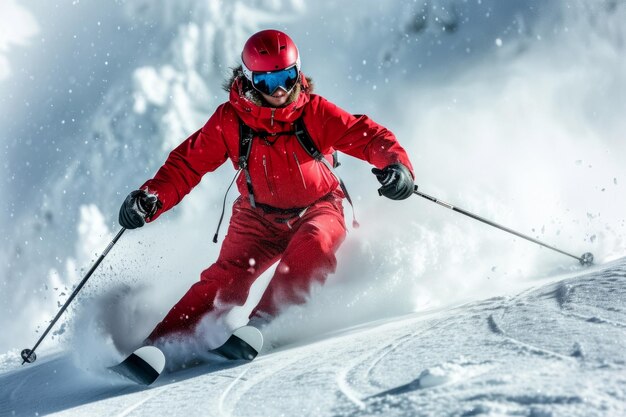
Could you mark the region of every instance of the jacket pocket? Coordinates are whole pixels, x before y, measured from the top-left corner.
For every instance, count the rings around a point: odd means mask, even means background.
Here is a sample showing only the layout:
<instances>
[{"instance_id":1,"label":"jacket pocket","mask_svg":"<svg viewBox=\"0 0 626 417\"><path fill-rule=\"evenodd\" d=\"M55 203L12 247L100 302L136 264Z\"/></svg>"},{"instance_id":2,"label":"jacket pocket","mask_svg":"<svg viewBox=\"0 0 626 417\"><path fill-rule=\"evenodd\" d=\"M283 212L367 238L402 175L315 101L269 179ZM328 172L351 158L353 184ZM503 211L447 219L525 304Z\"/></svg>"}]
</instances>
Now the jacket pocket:
<instances>
[{"instance_id":1,"label":"jacket pocket","mask_svg":"<svg viewBox=\"0 0 626 417\"><path fill-rule=\"evenodd\" d=\"M270 181L268 166L266 158L266 155L263 155L262 159L263 163L263 167L265 175L267 185L271 195L274 196L274 191L271 180Z\"/></svg>"},{"instance_id":2,"label":"jacket pocket","mask_svg":"<svg viewBox=\"0 0 626 417\"><path fill-rule=\"evenodd\" d=\"M304 176L296 152L293 152L293 156L295 160L302 182L304 189L306 189L307 188Z\"/></svg>"}]
</instances>

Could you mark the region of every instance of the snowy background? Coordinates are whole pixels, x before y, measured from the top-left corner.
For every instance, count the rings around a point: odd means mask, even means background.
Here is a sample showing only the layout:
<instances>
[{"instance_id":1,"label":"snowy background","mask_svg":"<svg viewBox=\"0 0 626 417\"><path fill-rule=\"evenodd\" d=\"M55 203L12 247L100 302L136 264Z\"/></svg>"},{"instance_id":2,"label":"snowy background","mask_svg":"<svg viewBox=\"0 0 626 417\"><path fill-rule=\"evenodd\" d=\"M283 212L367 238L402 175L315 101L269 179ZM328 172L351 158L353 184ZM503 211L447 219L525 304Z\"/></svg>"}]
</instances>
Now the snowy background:
<instances>
[{"instance_id":1,"label":"snowy background","mask_svg":"<svg viewBox=\"0 0 626 417\"><path fill-rule=\"evenodd\" d=\"M622 1L455 0L306 2L302 1L135 0L93 1L0 0L0 197L0 354L6 364L33 344L91 264L118 230L117 213L124 196L154 174L172 148L201 125L227 96L220 87L249 35L268 26L287 31L299 46L304 72L315 79L317 92L353 113L364 113L394 131L411 156L420 190L576 254L591 251L602 264L625 255L626 120L623 116L626 93L626 4ZM286 346L352 326L511 293L579 269L576 261L516 238L418 198L397 203L377 197L377 182L365 163L345 157L340 171L354 198L361 229L351 231L340 253L339 270L306 306L291 309L263 331L270 346ZM179 206L148 227L124 235L40 352L70 351L81 369L93 367L93 357L111 358L140 341L216 257L219 246L211 242L232 168L229 163L209 176Z\"/></svg>"}]
</instances>

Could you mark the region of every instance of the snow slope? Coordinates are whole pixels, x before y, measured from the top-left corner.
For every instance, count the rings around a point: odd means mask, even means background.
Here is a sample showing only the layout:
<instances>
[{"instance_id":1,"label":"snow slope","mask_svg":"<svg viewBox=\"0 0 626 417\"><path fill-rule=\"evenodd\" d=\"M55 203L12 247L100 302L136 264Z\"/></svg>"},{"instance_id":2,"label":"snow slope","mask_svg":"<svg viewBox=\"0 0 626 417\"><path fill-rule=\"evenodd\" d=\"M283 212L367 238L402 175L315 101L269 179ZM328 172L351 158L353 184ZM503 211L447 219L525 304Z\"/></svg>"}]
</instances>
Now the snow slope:
<instances>
[{"instance_id":1,"label":"snow slope","mask_svg":"<svg viewBox=\"0 0 626 417\"><path fill-rule=\"evenodd\" d=\"M269 344L254 362L237 366L207 364L162 375L154 386L146 389L131 385L101 369L86 370L77 365L69 351L43 356L36 364L20 367L16 351L3 356L0 378L0 415L117 416L309 416L466 416L481 415L556 416L624 416L626 410L626 257L602 266L596 266L507 295L349 328L294 343L282 341L268 328L264 331Z\"/></svg>"}]
</instances>

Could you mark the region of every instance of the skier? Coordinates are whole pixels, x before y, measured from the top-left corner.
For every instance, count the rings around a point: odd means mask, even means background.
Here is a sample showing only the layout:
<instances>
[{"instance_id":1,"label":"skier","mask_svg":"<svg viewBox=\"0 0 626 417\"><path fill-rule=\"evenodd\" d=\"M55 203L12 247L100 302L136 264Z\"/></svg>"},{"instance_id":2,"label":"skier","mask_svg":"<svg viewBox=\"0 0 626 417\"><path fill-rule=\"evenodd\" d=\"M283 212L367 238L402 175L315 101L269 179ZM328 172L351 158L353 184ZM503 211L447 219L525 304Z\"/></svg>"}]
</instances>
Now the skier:
<instances>
[{"instance_id":1,"label":"skier","mask_svg":"<svg viewBox=\"0 0 626 417\"><path fill-rule=\"evenodd\" d=\"M413 171L408 156L390 131L363 115L352 115L313 92L313 83L302 73L298 49L290 37L278 30L265 30L252 35L245 44L241 55L242 65L236 68L228 84L229 100L219 106L204 126L174 149L156 175L127 197L120 208L119 221L124 228L134 229L154 220L180 202L199 182L204 174L215 170L229 158L238 171L237 184L240 195L234 203L229 227L216 262L207 269L148 336L147 343L154 343L176 336L193 335L197 325L207 313L223 314L230 307L244 304L253 281L274 263L280 261L268 287L250 317L271 320L286 306L305 303L312 284L323 284L329 274L335 271L337 262L335 255L346 234L342 202L346 195L345 188L333 171L332 154L337 150L366 161L375 166L372 171L381 183L380 194L395 200L407 199L414 191Z\"/></svg>"}]
</instances>

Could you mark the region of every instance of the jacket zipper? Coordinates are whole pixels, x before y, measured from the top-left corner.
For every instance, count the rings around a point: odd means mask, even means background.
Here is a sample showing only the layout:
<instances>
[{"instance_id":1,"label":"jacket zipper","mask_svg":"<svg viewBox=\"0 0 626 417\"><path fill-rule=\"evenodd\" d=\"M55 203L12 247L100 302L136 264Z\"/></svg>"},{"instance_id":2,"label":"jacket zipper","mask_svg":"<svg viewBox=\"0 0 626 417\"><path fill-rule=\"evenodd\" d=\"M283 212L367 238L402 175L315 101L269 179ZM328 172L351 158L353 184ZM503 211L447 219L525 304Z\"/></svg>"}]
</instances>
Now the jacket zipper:
<instances>
[{"instance_id":1,"label":"jacket zipper","mask_svg":"<svg viewBox=\"0 0 626 417\"><path fill-rule=\"evenodd\" d=\"M276 109L274 108L271 109L271 113L270 126L272 126L273 128L274 124L274 117Z\"/></svg>"},{"instance_id":2,"label":"jacket zipper","mask_svg":"<svg viewBox=\"0 0 626 417\"><path fill-rule=\"evenodd\" d=\"M295 152L293 152L293 155L297 165L298 170L300 174L301 178L304 188L305 189L307 188L303 173L300 165L299 161Z\"/></svg>"},{"instance_id":3,"label":"jacket zipper","mask_svg":"<svg viewBox=\"0 0 626 417\"><path fill-rule=\"evenodd\" d=\"M273 197L274 193L273 188L271 184L270 178L269 178L267 166L266 157L267 156L263 155L263 164L266 180L270 193Z\"/></svg>"}]
</instances>

